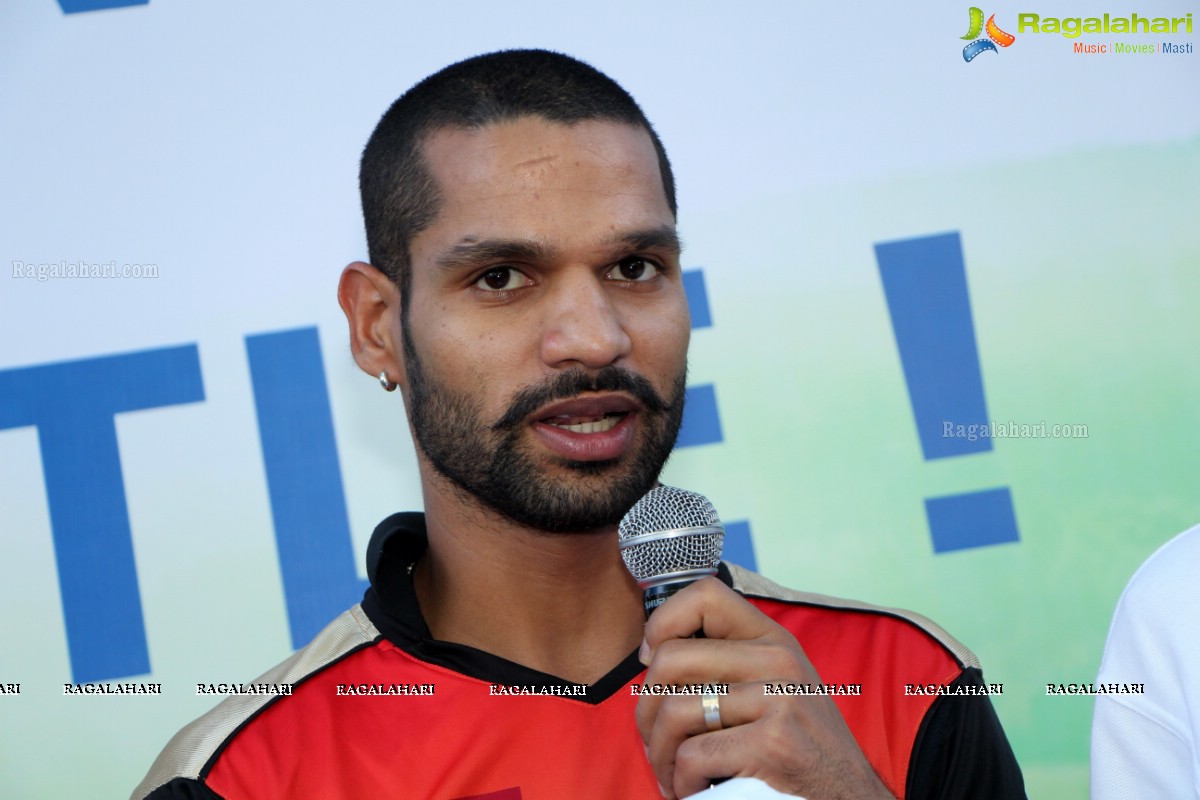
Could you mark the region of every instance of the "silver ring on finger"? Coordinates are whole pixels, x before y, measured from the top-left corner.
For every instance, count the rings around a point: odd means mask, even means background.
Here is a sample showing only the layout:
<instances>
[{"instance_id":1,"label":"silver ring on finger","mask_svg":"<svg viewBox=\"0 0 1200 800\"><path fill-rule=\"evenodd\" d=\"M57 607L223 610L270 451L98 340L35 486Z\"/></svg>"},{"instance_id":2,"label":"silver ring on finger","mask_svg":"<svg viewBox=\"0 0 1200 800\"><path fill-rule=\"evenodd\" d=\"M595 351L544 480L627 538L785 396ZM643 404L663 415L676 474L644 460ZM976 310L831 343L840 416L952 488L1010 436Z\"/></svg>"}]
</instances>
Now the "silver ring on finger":
<instances>
[{"instance_id":1,"label":"silver ring on finger","mask_svg":"<svg viewBox=\"0 0 1200 800\"><path fill-rule=\"evenodd\" d=\"M720 731L723 727L720 712L720 696L714 692L704 692L701 696L703 715L706 728L710 732Z\"/></svg>"}]
</instances>

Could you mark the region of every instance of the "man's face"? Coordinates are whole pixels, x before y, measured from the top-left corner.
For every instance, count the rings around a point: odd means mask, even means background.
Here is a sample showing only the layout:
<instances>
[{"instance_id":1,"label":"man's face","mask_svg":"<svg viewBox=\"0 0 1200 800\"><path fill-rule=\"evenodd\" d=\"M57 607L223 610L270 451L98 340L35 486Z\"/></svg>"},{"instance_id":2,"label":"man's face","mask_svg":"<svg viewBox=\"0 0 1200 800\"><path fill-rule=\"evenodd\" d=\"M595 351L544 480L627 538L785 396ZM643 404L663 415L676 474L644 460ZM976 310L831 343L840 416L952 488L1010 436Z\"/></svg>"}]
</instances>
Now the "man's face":
<instances>
[{"instance_id":1,"label":"man's face","mask_svg":"<svg viewBox=\"0 0 1200 800\"><path fill-rule=\"evenodd\" d=\"M440 214L411 244L412 276L404 333L407 404L417 443L429 464L469 497L522 524L546 531L586 531L613 525L653 484L675 441L682 415L689 323L673 217L664 194L655 151L645 130L630 125L591 121L568 126L529 117L470 131L443 129L428 137L423 152L440 191Z\"/></svg>"}]
</instances>

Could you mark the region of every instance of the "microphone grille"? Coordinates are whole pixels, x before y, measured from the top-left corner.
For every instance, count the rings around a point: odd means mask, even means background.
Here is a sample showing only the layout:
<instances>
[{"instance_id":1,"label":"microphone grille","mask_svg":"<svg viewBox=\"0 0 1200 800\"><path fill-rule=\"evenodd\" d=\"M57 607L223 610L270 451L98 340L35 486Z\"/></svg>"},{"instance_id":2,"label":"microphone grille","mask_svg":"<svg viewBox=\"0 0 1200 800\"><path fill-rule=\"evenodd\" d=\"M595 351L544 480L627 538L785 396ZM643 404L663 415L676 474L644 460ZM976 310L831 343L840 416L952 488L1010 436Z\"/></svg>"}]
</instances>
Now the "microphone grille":
<instances>
[{"instance_id":1,"label":"microphone grille","mask_svg":"<svg viewBox=\"0 0 1200 800\"><path fill-rule=\"evenodd\" d=\"M720 560L723 543L723 527L712 503L703 495L669 486L660 486L651 490L633 506L620 522L618 528L621 553L627 567L637 581L646 582L663 575L701 570L713 573Z\"/></svg>"}]
</instances>

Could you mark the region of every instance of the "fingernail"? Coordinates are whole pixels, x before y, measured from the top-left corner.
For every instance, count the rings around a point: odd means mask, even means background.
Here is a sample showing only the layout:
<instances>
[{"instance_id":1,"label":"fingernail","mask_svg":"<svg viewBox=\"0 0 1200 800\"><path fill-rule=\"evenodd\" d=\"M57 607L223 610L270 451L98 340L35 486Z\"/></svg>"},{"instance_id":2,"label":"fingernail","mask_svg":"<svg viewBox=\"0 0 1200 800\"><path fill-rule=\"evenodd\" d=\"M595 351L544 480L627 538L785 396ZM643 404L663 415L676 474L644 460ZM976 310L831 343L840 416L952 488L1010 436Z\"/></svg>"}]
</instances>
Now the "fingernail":
<instances>
[{"instance_id":1,"label":"fingernail","mask_svg":"<svg viewBox=\"0 0 1200 800\"><path fill-rule=\"evenodd\" d=\"M649 665L650 649L648 643L643 639L640 647L638 656L640 661L645 665Z\"/></svg>"},{"instance_id":2,"label":"fingernail","mask_svg":"<svg viewBox=\"0 0 1200 800\"><path fill-rule=\"evenodd\" d=\"M661 784L656 782L659 790L661 794L664 798L670 798L665 788Z\"/></svg>"}]
</instances>

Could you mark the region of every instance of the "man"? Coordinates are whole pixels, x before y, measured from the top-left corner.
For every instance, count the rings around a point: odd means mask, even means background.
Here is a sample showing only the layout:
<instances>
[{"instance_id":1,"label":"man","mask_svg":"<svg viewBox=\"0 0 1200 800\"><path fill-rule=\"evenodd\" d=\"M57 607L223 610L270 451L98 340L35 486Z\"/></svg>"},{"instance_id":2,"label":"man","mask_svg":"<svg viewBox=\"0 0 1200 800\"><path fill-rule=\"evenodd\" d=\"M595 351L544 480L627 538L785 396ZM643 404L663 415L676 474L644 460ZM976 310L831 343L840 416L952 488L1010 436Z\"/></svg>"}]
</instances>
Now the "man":
<instances>
[{"instance_id":1,"label":"man","mask_svg":"<svg viewBox=\"0 0 1200 800\"><path fill-rule=\"evenodd\" d=\"M397 515L382 523L372 539L367 597L261 682L294 684L292 695L269 699L233 697L173 739L134 796L189 797L651 798L689 796L726 777L753 777L787 794L822 798L1024 797L1019 770L986 696L911 695L903 686L982 686L975 657L927 621L858 604L791 593L735 566L682 591L644 620L640 591L618 557L615 523L655 483L680 428L690 323L682 284L673 179L663 146L633 99L607 77L569 57L537 50L484 55L449 67L412 88L385 114L363 152L361 183L371 263L350 264L338 287L355 359L389 391L399 385L417 448L426 514ZM634 694L642 686L728 685L724 695ZM842 694L768 694L768 687L815 687L848 686Z\"/></svg>"}]
</instances>

